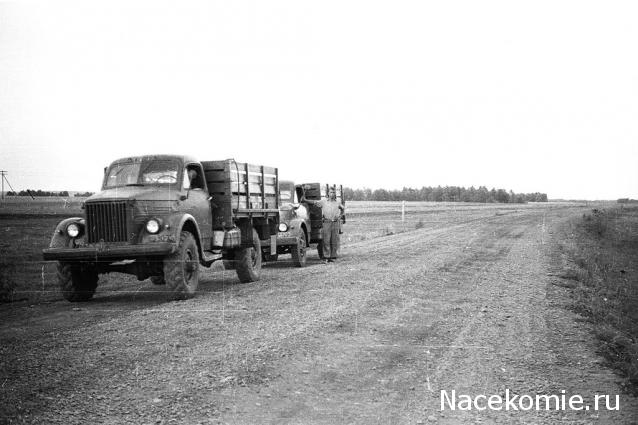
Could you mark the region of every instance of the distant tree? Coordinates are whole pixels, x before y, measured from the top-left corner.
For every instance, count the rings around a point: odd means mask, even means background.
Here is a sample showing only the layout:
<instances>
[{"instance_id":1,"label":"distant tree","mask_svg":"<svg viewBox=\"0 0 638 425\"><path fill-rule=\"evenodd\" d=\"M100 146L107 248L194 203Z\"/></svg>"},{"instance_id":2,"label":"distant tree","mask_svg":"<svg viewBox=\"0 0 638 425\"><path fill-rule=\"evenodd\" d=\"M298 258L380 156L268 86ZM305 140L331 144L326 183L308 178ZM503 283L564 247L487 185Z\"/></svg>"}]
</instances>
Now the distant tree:
<instances>
[{"instance_id":1,"label":"distant tree","mask_svg":"<svg viewBox=\"0 0 638 425\"><path fill-rule=\"evenodd\" d=\"M476 195L476 190L473 186L468 189L462 188L461 196L460 201L465 202L474 202L474 198Z\"/></svg>"},{"instance_id":2,"label":"distant tree","mask_svg":"<svg viewBox=\"0 0 638 425\"><path fill-rule=\"evenodd\" d=\"M432 199L431 200L435 202L442 202L444 198L443 193L444 192L443 187L442 189L440 185L435 188L433 188L431 197Z\"/></svg>"},{"instance_id":3,"label":"distant tree","mask_svg":"<svg viewBox=\"0 0 638 425\"><path fill-rule=\"evenodd\" d=\"M372 200L377 201L389 201L390 197L388 191L384 189L377 189L372 192Z\"/></svg>"},{"instance_id":4,"label":"distant tree","mask_svg":"<svg viewBox=\"0 0 638 425\"><path fill-rule=\"evenodd\" d=\"M354 198L354 190L348 187L344 187L343 190L343 197L347 200L353 200Z\"/></svg>"},{"instance_id":5,"label":"distant tree","mask_svg":"<svg viewBox=\"0 0 638 425\"><path fill-rule=\"evenodd\" d=\"M507 192L503 189L497 189L495 196L494 194L494 199L499 203L508 203L510 198L510 197Z\"/></svg>"},{"instance_id":6,"label":"distant tree","mask_svg":"<svg viewBox=\"0 0 638 425\"><path fill-rule=\"evenodd\" d=\"M475 200L475 202L486 203L488 202L489 194L489 193L488 189L484 186L480 186L478 190L477 191L477 196Z\"/></svg>"}]
</instances>

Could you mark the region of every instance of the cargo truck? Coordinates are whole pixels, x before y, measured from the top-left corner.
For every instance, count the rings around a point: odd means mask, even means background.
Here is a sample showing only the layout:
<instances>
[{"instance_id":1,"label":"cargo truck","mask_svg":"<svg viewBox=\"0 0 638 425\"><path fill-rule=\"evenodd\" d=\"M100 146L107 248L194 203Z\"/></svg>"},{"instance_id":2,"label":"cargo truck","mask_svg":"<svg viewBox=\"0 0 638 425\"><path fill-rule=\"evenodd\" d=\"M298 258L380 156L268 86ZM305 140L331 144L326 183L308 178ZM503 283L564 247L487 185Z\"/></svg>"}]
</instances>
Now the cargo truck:
<instances>
[{"instance_id":1,"label":"cargo truck","mask_svg":"<svg viewBox=\"0 0 638 425\"><path fill-rule=\"evenodd\" d=\"M85 301L92 298L97 286L99 274L114 272L133 274L140 280L150 278L154 284L166 285L171 299L192 298L198 286L200 265L207 267L220 260L235 270L241 283L259 280L263 248L275 255L277 249L276 240L279 219L278 168L241 163L231 160L199 161L189 156L173 155L150 155L118 159L105 168L102 191L86 199L83 205L84 216L68 218L59 223L55 230L48 248L43 250L43 259L57 261L57 279L63 295L68 301Z\"/></svg>"}]
</instances>

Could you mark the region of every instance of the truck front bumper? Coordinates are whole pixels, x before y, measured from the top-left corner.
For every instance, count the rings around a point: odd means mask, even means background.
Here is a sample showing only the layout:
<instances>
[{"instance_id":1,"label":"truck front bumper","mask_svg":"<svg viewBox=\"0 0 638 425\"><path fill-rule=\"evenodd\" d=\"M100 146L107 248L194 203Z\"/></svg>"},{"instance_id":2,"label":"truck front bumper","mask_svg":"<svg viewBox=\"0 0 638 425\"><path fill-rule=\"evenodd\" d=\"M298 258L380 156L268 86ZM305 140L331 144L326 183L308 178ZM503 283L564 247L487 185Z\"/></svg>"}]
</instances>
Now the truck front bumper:
<instances>
[{"instance_id":1,"label":"truck front bumper","mask_svg":"<svg viewBox=\"0 0 638 425\"><path fill-rule=\"evenodd\" d=\"M291 232L279 232L277 235L277 246L288 246L292 245L296 246L298 243L298 239L297 235L291 234Z\"/></svg>"},{"instance_id":2,"label":"truck front bumper","mask_svg":"<svg viewBox=\"0 0 638 425\"><path fill-rule=\"evenodd\" d=\"M66 261L113 261L142 258L147 257L160 257L172 254L176 251L176 244L167 242L154 244L123 246L111 246L97 247L97 246L70 248L49 248L43 250L43 260Z\"/></svg>"}]
</instances>

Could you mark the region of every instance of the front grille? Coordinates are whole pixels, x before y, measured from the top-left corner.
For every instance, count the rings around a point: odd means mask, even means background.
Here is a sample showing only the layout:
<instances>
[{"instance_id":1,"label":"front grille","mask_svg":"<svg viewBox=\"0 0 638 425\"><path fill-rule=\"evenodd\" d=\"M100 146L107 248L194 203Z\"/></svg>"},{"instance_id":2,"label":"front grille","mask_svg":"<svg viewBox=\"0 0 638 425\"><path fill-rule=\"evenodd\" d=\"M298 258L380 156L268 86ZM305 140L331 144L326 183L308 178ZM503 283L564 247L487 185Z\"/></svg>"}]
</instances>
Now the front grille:
<instances>
[{"instance_id":1,"label":"front grille","mask_svg":"<svg viewBox=\"0 0 638 425\"><path fill-rule=\"evenodd\" d=\"M127 230L126 225L127 219L125 202L94 202L85 204L88 243L94 243L102 241L107 242L127 242Z\"/></svg>"}]
</instances>

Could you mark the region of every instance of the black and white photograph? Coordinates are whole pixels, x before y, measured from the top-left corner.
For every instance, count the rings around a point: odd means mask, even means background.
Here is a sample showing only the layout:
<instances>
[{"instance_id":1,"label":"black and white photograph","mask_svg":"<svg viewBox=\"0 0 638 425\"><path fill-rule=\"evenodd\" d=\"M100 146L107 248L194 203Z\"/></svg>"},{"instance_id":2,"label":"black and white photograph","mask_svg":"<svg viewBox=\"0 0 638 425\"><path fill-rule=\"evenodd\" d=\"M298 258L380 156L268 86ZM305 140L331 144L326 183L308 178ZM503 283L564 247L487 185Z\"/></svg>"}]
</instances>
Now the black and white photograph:
<instances>
[{"instance_id":1,"label":"black and white photograph","mask_svg":"<svg viewBox=\"0 0 638 425\"><path fill-rule=\"evenodd\" d=\"M609 424L638 425L638 3L630 1L401 0L397 1L0 0L0 424L293 425L340 424Z\"/></svg>"}]
</instances>

